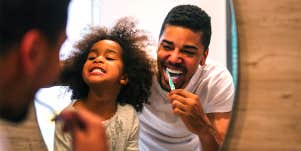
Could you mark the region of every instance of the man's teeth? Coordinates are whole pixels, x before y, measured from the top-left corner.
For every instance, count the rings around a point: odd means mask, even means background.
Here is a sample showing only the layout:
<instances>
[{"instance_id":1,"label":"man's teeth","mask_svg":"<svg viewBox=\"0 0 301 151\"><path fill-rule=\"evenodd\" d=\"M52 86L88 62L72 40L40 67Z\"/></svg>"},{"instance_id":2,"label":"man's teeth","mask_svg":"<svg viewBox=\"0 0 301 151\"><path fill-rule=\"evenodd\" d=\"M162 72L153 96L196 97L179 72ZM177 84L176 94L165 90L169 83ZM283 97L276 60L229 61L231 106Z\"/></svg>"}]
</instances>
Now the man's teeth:
<instances>
[{"instance_id":1,"label":"man's teeth","mask_svg":"<svg viewBox=\"0 0 301 151\"><path fill-rule=\"evenodd\" d=\"M175 70L167 68L166 67L166 72L169 72L171 79L174 80L180 77L183 72L179 70Z\"/></svg>"},{"instance_id":2,"label":"man's teeth","mask_svg":"<svg viewBox=\"0 0 301 151\"><path fill-rule=\"evenodd\" d=\"M168 68L166 68L167 71L172 74L181 74L184 73L180 70L176 70Z\"/></svg>"}]
</instances>

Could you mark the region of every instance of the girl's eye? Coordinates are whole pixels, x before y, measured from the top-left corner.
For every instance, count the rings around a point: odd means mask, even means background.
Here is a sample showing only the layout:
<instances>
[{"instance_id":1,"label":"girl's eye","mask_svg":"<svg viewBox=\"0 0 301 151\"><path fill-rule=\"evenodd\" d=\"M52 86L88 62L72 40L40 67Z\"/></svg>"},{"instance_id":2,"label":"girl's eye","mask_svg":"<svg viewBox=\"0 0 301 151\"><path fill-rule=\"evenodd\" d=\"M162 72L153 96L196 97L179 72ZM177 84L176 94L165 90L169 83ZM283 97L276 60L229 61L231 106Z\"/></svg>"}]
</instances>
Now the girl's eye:
<instances>
[{"instance_id":1,"label":"girl's eye","mask_svg":"<svg viewBox=\"0 0 301 151\"><path fill-rule=\"evenodd\" d=\"M117 60L115 58L111 57L106 57L107 60Z\"/></svg>"},{"instance_id":2,"label":"girl's eye","mask_svg":"<svg viewBox=\"0 0 301 151\"><path fill-rule=\"evenodd\" d=\"M87 60L93 60L97 57L92 56L88 56Z\"/></svg>"}]
</instances>

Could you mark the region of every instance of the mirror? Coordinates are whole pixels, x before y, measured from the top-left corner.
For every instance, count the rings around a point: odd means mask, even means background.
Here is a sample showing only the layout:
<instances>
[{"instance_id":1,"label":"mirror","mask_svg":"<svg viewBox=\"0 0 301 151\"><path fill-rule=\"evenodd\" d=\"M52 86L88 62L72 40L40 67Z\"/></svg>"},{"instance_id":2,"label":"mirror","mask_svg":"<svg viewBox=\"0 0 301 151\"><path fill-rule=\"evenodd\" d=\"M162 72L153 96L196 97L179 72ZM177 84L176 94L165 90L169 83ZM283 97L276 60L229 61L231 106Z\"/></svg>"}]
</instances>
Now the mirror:
<instances>
[{"instance_id":1,"label":"mirror","mask_svg":"<svg viewBox=\"0 0 301 151\"><path fill-rule=\"evenodd\" d=\"M194 4L199 6L207 12L211 16L212 28L212 34L210 46L209 57L210 59L214 60L227 67L232 74L235 86L236 88L238 75L237 70L237 42L235 18L231 1L229 0L220 1L204 0L184 0L180 1L168 0L154 0L150 1L146 0L142 0L138 1L134 0L121 1L115 0L74 0L70 3L69 10L69 15L67 27L67 35L68 37L61 49L60 58L64 59L68 57L68 53L72 48L73 43L80 39L84 32L87 25L100 25L109 27L119 18L123 16L134 16L138 21L138 27L144 29L150 33L150 37L154 40L154 46L150 47L150 49L156 50L156 43L158 40L159 31L164 18L169 10L173 7L179 4ZM59 112L71 102L70 97L71 95L64 87L56 86L55 87L40 89L36 95L36 99L49 105L58 112ZM50 121L53 114L46 108L35 102L35 107L39 126L46 145L49 151L53 150L54 123ZM151 51L151 55L156 55L155 51Z\"/></svg>"}]
</instances>

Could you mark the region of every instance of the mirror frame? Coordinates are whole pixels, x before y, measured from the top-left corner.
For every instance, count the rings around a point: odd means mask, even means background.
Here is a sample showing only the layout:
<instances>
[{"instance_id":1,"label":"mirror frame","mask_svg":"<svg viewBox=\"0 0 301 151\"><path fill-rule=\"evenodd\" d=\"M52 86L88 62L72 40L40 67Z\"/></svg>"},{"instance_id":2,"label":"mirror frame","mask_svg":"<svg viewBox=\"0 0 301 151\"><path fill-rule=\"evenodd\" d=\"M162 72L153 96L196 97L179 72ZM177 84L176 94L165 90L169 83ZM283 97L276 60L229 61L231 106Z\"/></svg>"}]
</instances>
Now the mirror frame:
<instances>
[{"instance_id":1,"label":"mirror frame","mask_svg":"<svg viewBox=\"0 0 301 151\"><path fill-rule=\"evenodd\" d=\"M229 60L231 61L227 62L227 67L230 71L232 75L234 83L235 91L234 101L233 103L231 117L226 135L222 146L219 151L226 151L229 144L231 138L234 125L233 126L236 117L236 113L235 113L237 106L238 97L239 93L238 94L239 86L239 60L238 55L239 57L238 46L238 33L236 20L234 7L233 0L227 0L227 19L230 23L231 24L227 24L227 31L231 31L227 33L227 46L229 46L227 49L227 56L227 61Z\"/></svg>"},{"instance_id":2,"label":"mirror frame","mask_svg":"<svg viewBox=\"0 0 301 151\"><path fill-rule=\"evenodd\" d=\"M233 4L232 0L226 0L226 49L226 65L232 76L234 82L235 92L235 96L233 102L233 109L234 107L236 103L237 97L238 76L238 49L237 34L237 30L235 16ZM40 114L35 106L35 110L37 118L36 119L45 145L49 150L53 147L49 147L48 144L43 135L42 128L39 123L37 114ZM231 126L233 115L232 113L230 124L227 133L229 132ZM225 141L229 139L227 134Z\"/></svg>"}]
</instances>

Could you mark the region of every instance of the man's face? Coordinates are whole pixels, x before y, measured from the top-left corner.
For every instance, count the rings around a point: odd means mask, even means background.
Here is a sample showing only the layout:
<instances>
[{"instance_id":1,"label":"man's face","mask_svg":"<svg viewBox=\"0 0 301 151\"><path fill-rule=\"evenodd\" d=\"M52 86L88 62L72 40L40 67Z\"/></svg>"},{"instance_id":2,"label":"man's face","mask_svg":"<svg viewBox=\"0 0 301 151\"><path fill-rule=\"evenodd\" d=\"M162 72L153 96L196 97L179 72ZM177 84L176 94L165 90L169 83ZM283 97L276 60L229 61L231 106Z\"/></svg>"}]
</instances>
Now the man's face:
<instances>
[{"instance_id":1,"label":"man's face","mask_svg":"<svg viewBox=\"0 0 301 151\"><path fill-rule=\"evenodd\" d=\"M37 75L36 79L37 88L40 88L49 84L51 84L57 80L60 68L58 67L60 67L59 62L60 64L59 58L59 54L61 46L65 40L66 39L66 35L64 31L63 30L59 36L55 44L49 44L51 43L45 44L44 51L44 60L42 60L40 66L36 67L39 69L39 75Z\"/></svg>"},{"instance_id":2,"label":"man's face","mask_svg":"<svg viewBox=\"0 0 301 151\"><path fill-rule=\"evenodd\" d=\"M157 52L158 74L158 79L160 84L162 88L166 90L170 90L168 83L168 77L166 73L169 70L173 82L176 88L185 88L188 83L199 65L204 65L207 55L208 50L204 51L204 46L201 42L202 34L201 32L195 32L187 28L182 27L178 26L166 25L164 31L161 36L159 40L159 47Z\"/></svg>"}]
</instances>

